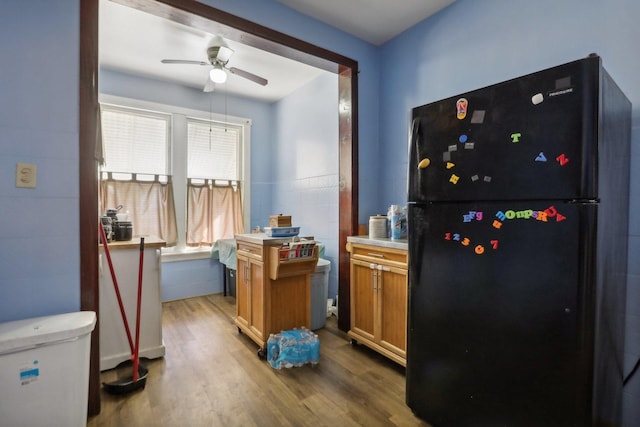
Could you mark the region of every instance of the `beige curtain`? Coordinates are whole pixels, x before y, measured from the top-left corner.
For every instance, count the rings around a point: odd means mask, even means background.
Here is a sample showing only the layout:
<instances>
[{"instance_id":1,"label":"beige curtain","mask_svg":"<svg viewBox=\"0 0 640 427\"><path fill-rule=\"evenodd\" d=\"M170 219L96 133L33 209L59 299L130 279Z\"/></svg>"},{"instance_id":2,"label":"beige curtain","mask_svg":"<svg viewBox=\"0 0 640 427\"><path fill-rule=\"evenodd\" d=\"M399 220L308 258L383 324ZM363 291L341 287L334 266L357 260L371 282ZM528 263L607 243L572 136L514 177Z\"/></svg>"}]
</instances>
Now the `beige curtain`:
<instances>
[{"instance_id":1,"label":"beige curtain","mask_svg":"<svg viewBox=\"0 0 640 427\"><path fill-rule=\"evenodd\" d=\"M236 235L244 232L240 190L230 185L226 186L216 186L210 181L200 185L192 183L189 179L187 193L187 246L212 246L216 240L232 238Z\"/></svg>"},{"instance_id":2,"label":"beige curtain","mask_svg":"<svg viewBox=\"0 0 640 427\"><path fill-rule=\"evenodd\" d=\"M153 182L137 181L134 176L133 180L127 181L115 180L110 178L101 180L100 188L101 205L103 209L115 208L119 205L123 206L119 213L129 213L129 219L132 223L134 237L154 237L166 241L167 246L174 246L177 242L177 227L173 191L171 181L164 183L159 182L157 177Z\"/></svg>"}]
</instances>

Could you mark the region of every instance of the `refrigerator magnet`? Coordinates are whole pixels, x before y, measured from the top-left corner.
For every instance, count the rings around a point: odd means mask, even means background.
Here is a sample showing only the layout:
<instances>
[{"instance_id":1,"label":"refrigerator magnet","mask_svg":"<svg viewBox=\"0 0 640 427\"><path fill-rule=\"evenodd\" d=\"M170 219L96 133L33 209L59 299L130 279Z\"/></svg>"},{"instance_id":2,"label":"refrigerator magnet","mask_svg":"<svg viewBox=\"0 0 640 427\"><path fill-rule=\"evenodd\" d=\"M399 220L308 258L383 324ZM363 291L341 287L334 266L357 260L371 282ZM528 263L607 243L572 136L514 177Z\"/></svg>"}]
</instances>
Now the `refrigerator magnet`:
<instances>
[{"instance_id":1,"label":"refrigerator magnet","mask_svg":"<svg viewBox=\"0 0 640 427\"><path fill-rule=\"evenodd\" d=\"M540 152L536 158L535 157L535 161L540 162L546 162L547 160L547 159L543 152Z\"/></svg>"},{"instance_id":2,"label":"refrigerator magnet","mask_svg":"<svg viewBox=\"0 0 640 427\"><path fill-rule=\"evenodd\" d=\"M457 117L460 121L461 120L465 118L467 114L468 102L466 98L460 98L456 103Z\"/></svg>"},{"instance_id":3,"label":"refrigerator magnet","mask_svg":"<svg viewBox=\"0 0 640 427\"><path fill-rule=\"evenodd\" d=\"M532 95L531 102L535 105L537 105L543 102L544 101L544 97L542 93L538 93L533 96Z\"/></svg>"},{"instance_id":4,"label":"refrigerator magnet","mask_svg":"<svg viewBox=\"0 0 640 427\"><path fill-rule=\"evenodd\" d=\"M510 136L513 143L517 143L520 142L520 138L522 137L522 134L518 132L519 133L512 133L511 136Z\"/></svg>"},{"instance_id":5,"label":"refrigerator magnet","mask_svg":"<svg viewBox=\"0 0 640 427\"><path fill-rule=\"evenodd\" d=\"M419 169L423 169L429 166L430 164L430 159L428 158L424 158L419 162L418 167Z\"/></svg>"},{"instance_id":6,"label":"refrigerator magnet","mask_svg":"<svg viewBox=\"0 0 640 427\"><path fill-rule=\"evenodd\" d=\"M481 124L484 122L485 116L485 110L475 110L472 115L470 123L474 124Z\"/></svg>"}]
</instances>

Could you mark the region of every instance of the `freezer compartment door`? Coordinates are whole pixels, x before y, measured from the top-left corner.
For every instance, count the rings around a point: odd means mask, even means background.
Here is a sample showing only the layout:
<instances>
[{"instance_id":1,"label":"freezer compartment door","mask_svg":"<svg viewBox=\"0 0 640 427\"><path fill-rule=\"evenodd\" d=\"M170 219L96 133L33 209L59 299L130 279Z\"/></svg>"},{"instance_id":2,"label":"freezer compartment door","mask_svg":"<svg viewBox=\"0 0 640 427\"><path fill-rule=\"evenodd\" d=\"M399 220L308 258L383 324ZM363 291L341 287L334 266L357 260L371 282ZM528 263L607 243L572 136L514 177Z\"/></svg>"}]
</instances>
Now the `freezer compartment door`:
<instances>
[{"instance_id":1,"label":"freezer compartment door","mask_svg":"<svg viewBox=\"0 0 640 427\"><path fill-rule=\"evenodd\" d=\"M409 205L409 281L410 285L407 366L407 402L414 412L435 426L551 426L586 425L591 377L591 343L593 332L589 319L592 313L591 300L594 283L585 266L593 256L595 206L538 202Z\"/></svg>"},{"instance_id":2,"label":"freezer compartment door","mask_svg":"<svg viewBox=\"0 0 640 427\"><path fill-rule=\"evenodd\" d=\"M598 130L598 82L600 70L599 58L595 57L557 67L415 108L411 128L408 198L409 202L442 201L582 199L597 198L596 175Z\"/></svg>"}]
</instances>

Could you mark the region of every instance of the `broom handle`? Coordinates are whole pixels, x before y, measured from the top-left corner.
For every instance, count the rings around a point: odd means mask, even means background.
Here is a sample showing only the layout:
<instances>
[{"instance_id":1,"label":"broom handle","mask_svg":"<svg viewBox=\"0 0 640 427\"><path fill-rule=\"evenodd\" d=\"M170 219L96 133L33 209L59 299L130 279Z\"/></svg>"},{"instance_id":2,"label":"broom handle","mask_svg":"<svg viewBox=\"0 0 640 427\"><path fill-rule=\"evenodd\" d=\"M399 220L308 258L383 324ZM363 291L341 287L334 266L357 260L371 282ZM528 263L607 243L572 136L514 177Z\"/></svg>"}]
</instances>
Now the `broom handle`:
<instances>
[{"instance_id":1,"label":"broom handle","mask_svg":"<svg viewBox=\"0 0 640 427\"><path fill-rule=\"evenodd\" d=\"M99 223L99 230L109 267L113 284L122 318L126 332L128 341L132 355L133 355L134 349L133 343L130 330L121 296L117 280L111 258L106 236L102 222L101 220Z\"/></svg>"},{"instance_id":2,"label":"broom handle","mask_svg":"<svg viewBox=\"0 0 640 427\"><path fill-rule=\"evenodd\" d=\"M133 382L137 381L138 377L139 351L140 337L140 323L141 311L142 289L143 270L144 250L144 237L141 237L140 242L140 258L139 263L138 286L137 304L136 325L135 350L133 364Z\"/></svg>"}]
</instances>

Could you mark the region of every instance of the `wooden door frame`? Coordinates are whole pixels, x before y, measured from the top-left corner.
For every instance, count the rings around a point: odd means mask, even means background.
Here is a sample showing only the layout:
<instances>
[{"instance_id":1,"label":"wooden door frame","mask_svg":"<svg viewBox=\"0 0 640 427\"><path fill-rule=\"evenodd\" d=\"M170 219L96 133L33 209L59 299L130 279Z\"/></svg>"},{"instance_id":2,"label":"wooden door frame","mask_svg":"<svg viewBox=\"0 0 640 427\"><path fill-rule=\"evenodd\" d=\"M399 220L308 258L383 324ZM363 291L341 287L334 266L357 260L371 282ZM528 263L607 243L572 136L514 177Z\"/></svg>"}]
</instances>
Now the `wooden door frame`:
<instances>
[{"instance_id":1,"label":"wooden door frame","mask_svg":"<svg viewBox=\"0 0 640 427\"><path fill-rule=\"evenodd\" d=\"M348 330L350 321L349 255L346 249L346 240L348 236L357 234L358 228L358 62L349 58L193 0L112 0L119 3L236 41L338 74L339 162L339 248L338 266L339 286L338 326L344 331ZM80 65L79 88L79 200L80 222L80 265L81 309L99 312L98 273L98 166L95 156L95 144L98 126L98 75L99 67L98 44L99 0L80 0ZM100 412L99 322L92 335L89 389L89 414L94 415Z\"/></svg>"}]
</instances>

